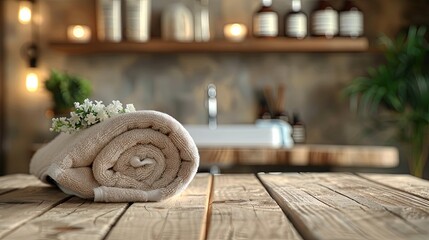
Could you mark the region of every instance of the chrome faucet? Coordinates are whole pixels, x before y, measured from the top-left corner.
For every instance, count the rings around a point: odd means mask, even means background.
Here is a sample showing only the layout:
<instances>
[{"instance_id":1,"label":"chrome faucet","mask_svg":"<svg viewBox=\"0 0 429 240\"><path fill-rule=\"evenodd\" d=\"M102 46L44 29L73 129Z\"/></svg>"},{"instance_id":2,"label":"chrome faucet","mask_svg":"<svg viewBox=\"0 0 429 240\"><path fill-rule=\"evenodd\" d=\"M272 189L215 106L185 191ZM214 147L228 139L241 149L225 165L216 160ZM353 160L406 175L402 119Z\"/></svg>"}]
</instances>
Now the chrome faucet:
<instances>
[{"instance_id":1,"label":"chrome faucet","mask_svg":"<svg viewBox=\"0 0 429 240\"><path fill-rule=\"evenodd\" d=\"M216 86L213 84L209 84L207 90L207 98L208 118L208 122L209 128L214 129L217 127L217 103L216 94L217 96L216 90Z\"/></svg>"}]
</instances>

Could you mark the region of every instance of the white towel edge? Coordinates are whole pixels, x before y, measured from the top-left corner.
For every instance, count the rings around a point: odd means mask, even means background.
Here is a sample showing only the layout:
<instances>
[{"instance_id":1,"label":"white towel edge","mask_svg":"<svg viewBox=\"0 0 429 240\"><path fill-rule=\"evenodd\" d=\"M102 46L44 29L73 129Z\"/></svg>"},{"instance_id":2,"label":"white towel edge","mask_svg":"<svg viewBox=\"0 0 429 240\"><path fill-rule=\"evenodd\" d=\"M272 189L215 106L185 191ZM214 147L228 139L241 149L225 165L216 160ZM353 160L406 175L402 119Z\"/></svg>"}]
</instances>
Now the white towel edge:
<instances>
[{"instance_id":1,"label":"white towel edge","mask_svg":"<svg viewBox=\"0 0 429 240\"><path fill-rule=\"evenodd\" d=\"M93 189L94 193L94 202L123 202L123 199L116 199L115 196L117 194L123 194L129 190L129 198L128 198L130 202L150 202L159 201L163 198L163 194L162 189L158 189L147 191L140 190L136 189L130 189L111 187L101 186Z\"/></svg>"},{"instance_id":2,"label":"white towel edge","mask_svg":"<svg viewBox=\"0 0 429 240\"><path fill-rule=\"evenodd\" d=\"M43 181L47 182L47 178L48 176L52 178L56 183L56 186L61 189L60 190L69 195L73 195L81 198L85 198L84 197L73 191L60 185L58 179L64 172L65 171L58 166L59 165L53 164L48 169L42 176Z\"/></svg>"}]
</instances>

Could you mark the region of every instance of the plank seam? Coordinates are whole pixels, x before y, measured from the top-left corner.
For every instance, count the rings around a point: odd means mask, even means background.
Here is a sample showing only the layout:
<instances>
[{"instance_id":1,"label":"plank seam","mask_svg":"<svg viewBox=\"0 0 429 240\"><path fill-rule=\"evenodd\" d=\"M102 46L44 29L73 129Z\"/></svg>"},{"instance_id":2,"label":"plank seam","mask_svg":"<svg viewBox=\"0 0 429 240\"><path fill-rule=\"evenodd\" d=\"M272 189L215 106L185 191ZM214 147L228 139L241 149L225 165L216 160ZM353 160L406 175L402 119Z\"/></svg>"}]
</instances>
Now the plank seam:
<instances>
[{"instance_id":1,"label":"plank seam","mask_svg":"<svg viewBox=\"0 0 429 240\"><path fill-rule=\"evenodd\" d=\"M411 195L422 199L426 201L429 201L429 198L427 198L423 196L407 191L399 188L393 187L383 183L377 181L366 177L358 173L353 173L357 176L361 178L371 182L388 188L399 191L403 193Z\"/></svg>"},{"instance_id":2,"label":"plank seam","mask_svg":"<svg viewBox=\"0 0 429 240\"><path fill-rule=\"evenodd\" d=\"M127 205L115 220L110 227L103 238L101 239L103 240L107 239L109 235L113 229L117 224L122 217L127 211L131 206L131 205L135 203L130 202L128 203L127 204Z\"/></svg>"},{"instance_id":3,"label":"plank seam","mask_svg":"<svg viewBox=\"0 0 429 240\"><path fill-rule=\"evenodd\" d=\"M20 188L12 188L4 192L0 193L0 195L2 195L15 191L19 189Z\"/></svg>"},{"instance_id":4,"label":"plank seam","mask_svg":"<svg viewBox=\"0 0 429 240\"><path fill-rule=\"evenodd\" d=\"M376 203L376 204L380 206L387 212L398 218L405 224L409 226L415 230L419 232L425 233L426 232L422 232L420 228L414 224L408 221L407 219L400 215L392 211L386 207L380 204ZM356 203L359 205L363 206L364 207L359 207L365 212L370 212L371 209L366 205L343 193L329 187L322 184L318 184L318 185L336 193L337 194L347 198ZM346 214L348 212L346 212L339 208L334 208L341 212Z\"/></svg>"},{"instance_id":5,"label":"plank seam","mask_svg":"<svg viewBox=\"0 0 429 240\"><path fill-rule=\"evenodd\" d=\"M303 240L315 240L316 238L307 231L300 226L305 226L305 224L297 217L293 215L295 215L292 210L287 205L283 208L281 204L280 203L280 197L274 190L270 190L270 188L264 182L261 178L259 174L256 174L256 177L268 193L270 196L276 203L283 212L288 220L289 220L291 224L292 224L296 231Z\"/></svg>"},{"instance_id":6,"label":"plank seam","mask_svg":"<svg viewBox=\"0 0 429 240\"><path fill-rule=\"evenodd\" d=\"M52 209L65 202L69 200L73 197L74 197L73 195L69 195L64 198L53 204L44 211L28 219L24 222L21 224L11 229L5 233L0 237L0 239L3 239L19 228L32 220L37 218L41 216Z\"/></svg>"},{"instance_id":7,"label":"plank seam","mask_svg":"<svg viewBox=\"0 0 429 240\"><path fill-rule=\"evenodd\" d=\"M206 220L206 224L205 230L202 235L201 238L202 239L207 239L210 227L211 221L212 207L214 191L214 175L212 174L210 174L210 178L209 182L210 186L210 190L208 199L207 203Z\"/></svg>"}]
</instances>

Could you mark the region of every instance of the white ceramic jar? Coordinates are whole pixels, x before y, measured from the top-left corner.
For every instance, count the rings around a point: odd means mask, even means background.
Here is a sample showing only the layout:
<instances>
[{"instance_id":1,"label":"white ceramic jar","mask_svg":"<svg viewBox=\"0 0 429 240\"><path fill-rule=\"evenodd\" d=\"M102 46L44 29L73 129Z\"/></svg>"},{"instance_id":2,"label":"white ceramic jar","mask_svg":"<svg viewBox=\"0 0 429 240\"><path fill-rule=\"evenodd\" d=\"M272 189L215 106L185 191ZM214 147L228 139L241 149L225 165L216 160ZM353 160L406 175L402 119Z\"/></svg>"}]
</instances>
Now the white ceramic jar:
<instances>
[{"instance_id":1,"label":"white ceramic jar","mask_svg":"<svg viewBox=\"0 0 429 240\"><path fill-rule=\"evenodd\" d=\"M175 3L170 5L163 11L162 16L161 22L162 30L162 37L164 40L184 42L190 42L194 40L194 31L193 16L190 10L184 4L180 3Z\"/></svg>"},{"instance_id":2,"label":"white ceramic jar","mask_svg":"<svg viewBox=\"0 0 429 240\"><path fill-rule=\"evenodd\" d=\"M127 40L133 41L144 42L150 40L150 27L151 5L151 0L125 0L125 32Z\"/></svg>"}]
</instances>

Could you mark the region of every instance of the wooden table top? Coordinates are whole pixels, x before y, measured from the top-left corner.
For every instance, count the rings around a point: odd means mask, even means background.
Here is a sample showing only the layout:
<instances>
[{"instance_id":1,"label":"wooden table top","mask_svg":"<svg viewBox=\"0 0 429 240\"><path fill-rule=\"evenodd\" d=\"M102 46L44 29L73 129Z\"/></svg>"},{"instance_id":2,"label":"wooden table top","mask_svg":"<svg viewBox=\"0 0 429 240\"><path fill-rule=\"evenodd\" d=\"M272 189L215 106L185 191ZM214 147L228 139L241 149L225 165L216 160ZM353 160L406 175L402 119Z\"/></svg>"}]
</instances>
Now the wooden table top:
<instances>
[{"instance_id":1,"label":"wooden table top","mask_svg":"<svg viewBox=\"0 0 429 240\"><path fill-rule=\"evenodd\" d=\"M368 239L429 239L429 182L406 175L330 173L294 173L226 175L213 175L200 173L180 196L162 202L152 203L97 203L64 194L56 188L45 185L29 175L11 175L0 177L0 239L163 239Z\"/></svg>"}]
</instances>

